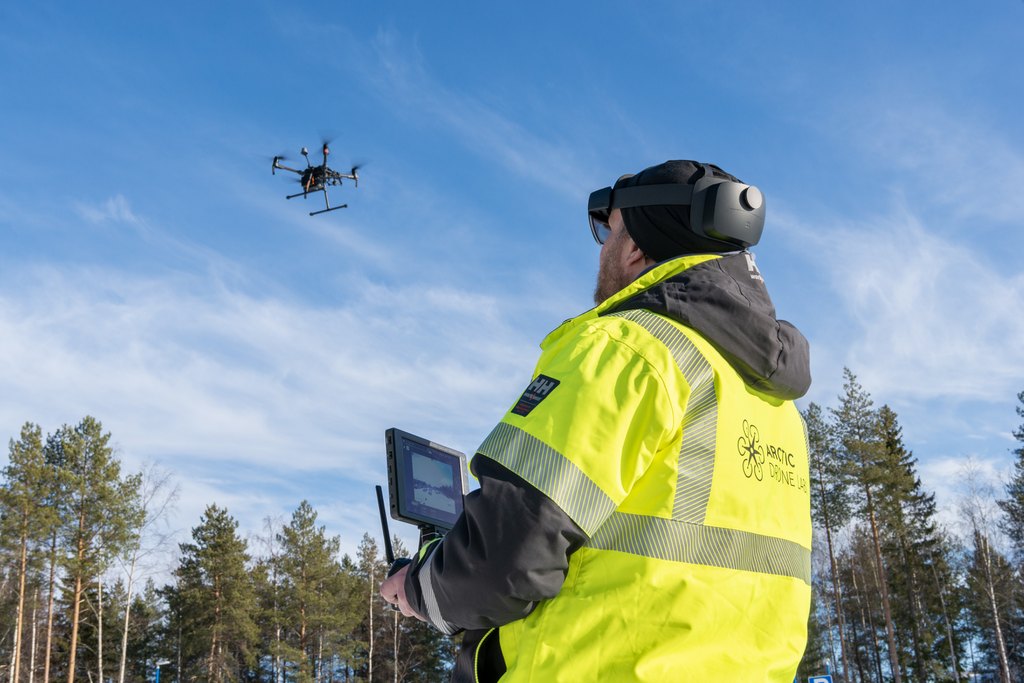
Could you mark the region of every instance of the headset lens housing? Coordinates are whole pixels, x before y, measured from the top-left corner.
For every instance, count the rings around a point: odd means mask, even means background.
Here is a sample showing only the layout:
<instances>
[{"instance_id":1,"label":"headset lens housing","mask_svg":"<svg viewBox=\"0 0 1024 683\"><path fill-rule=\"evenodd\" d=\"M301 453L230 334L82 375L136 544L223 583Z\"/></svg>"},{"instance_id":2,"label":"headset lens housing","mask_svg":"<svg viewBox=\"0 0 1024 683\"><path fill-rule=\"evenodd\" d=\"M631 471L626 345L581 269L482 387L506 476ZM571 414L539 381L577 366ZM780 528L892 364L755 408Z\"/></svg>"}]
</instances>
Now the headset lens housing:
<instances>
[{"instance_id":1,"label":"headset lens housing","mask_svg":"<svg viewBox=\"0 0 1024 683\"><path fill-rule=\"evenodd\" d=\"M610 235L611 230L606 217L602 218L590 213L589 218L590 226L593 237L598 244L603 245Z\"/></svg>"},{"instance_id":2,"label":"headset lens housing","mask_svg":"<svg viewBox=\"0 0 1024 683\"><path fill-rule=\"evenodd\" d=\"M610 228L608 222L611 209L612 187L606 187L591 193L588 203L588 213L592 234L596 242L603 245L610 235Z\"/></svg>"}]
</instances>

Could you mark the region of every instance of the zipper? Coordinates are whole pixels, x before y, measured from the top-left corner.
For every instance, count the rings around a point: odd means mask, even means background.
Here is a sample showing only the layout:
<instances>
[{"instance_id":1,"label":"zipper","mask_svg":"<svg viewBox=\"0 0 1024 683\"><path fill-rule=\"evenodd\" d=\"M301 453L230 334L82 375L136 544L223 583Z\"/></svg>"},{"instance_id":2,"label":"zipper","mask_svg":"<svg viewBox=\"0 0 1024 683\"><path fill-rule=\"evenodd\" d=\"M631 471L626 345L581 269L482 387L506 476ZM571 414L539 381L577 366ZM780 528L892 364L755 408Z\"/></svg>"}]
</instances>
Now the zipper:
<instances>
[{"instance_id":1,"label":"zipper","mask_svg":"<svg viewBox=\"0 0 1024 683\"><path fill-rule=\"evenodd\" d=\"M479 673L479 656L484 643L491 634L495 632L497 628L491 628L485 633L476 646L474 654L474 663L473 667L474 679L477 683L488 683L480 680Z\"/></svg>"}]
</instances>

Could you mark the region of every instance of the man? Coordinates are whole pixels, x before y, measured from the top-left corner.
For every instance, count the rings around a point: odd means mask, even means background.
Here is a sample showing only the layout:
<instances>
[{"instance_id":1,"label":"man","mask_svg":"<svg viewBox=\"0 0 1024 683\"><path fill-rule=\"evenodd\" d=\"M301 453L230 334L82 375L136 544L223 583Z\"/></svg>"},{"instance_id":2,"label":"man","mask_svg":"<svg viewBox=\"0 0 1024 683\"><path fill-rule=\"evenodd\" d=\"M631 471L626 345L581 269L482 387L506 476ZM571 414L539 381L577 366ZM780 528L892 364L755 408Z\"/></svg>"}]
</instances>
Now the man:
<instances>
[{"instance_id":1,"label":"man","mask_svg":"<svg viewBox=\"0 0 1024 683\"><path fill-rule=\"evenodd\" d=\"M461 681L792 681L804 649L810 597L811 530L806 437L794 400L806 393L810 380L807 341L792 325L778 319L748 247L760 240L765 204L759 191L710 164L669 160L591 194L589 211L594 238L602 244L594 309L562 324L543 341L541 356L528 388L478 449L472 465L481 487L466 497L464 514L450 533L381 585L382 595L409 616L415 616L448 633L466 630L452 680Z\"/></svg>"}]
</instances>

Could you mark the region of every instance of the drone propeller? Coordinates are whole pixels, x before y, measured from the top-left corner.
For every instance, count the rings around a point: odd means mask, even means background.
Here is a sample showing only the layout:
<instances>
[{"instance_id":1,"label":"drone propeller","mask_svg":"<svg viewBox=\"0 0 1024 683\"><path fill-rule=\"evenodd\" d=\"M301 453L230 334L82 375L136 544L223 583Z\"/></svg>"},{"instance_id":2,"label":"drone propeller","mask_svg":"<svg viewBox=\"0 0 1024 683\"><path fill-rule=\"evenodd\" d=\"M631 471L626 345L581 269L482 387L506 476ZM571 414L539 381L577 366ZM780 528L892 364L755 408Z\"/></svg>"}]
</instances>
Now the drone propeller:
<instances>
[{"instance_id":1,"label":"drone propeller","mask_svg":"<svg viewBox=\"0 0 1024 683\"><path fill-rule=\"evenodd\" d=\"M351 170L352 175L357 175L359 171L364 169L367 164L366 160L362 159L354 160Z\"/></svg>"}]
</instances>

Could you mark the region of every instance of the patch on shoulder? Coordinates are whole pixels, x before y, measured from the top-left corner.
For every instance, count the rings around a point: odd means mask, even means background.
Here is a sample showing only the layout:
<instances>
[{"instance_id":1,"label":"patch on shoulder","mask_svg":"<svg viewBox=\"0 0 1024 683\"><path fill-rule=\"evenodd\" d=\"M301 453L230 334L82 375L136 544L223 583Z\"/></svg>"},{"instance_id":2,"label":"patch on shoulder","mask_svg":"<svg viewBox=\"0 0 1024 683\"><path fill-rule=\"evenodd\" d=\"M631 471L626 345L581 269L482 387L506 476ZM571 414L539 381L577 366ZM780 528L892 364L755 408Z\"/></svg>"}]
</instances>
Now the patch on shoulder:
<instances>
[{"instance_id":1,"label":"patch on shoulder","mask_svg":"<svg viewBox=\"0 0 1024 683\"><path fill-rule=\"evenodd\" d=\"M543 375L538 375L531 383L524 392L511 412L521 416L526 416L560 384L559 380Z\"/></svg>"}]
</instances>

